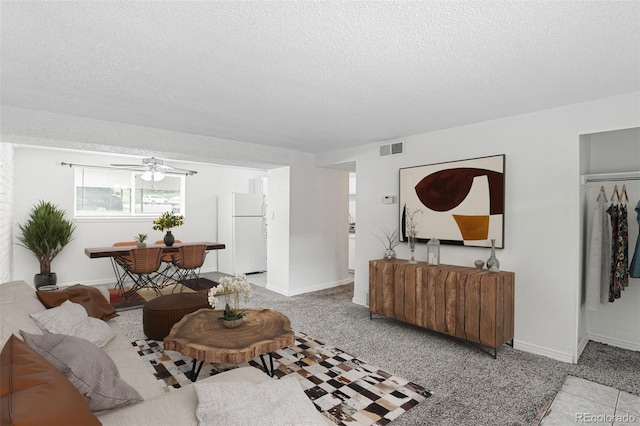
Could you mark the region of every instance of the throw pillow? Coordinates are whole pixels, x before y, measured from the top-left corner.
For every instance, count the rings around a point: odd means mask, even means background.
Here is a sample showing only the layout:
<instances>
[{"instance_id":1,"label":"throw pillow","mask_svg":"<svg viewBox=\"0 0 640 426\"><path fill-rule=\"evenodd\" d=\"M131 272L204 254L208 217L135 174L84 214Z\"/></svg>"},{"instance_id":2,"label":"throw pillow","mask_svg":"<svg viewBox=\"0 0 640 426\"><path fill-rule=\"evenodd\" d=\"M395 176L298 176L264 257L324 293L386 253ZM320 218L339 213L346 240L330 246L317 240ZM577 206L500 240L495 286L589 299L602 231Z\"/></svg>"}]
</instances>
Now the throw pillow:
<instances>
[{"instance_id":1,"label":"throw pillow","mask_svg":"<svg viewBox=\"0 0 640 426\"><path fill-rule=\"evenodd\" d=\"M115 333L108 324L103 321L88 316L87 312L81 305L68 301L64 301L60 306L36 313L30 315L42 330L52 333L69 335L86 339L98 346L102 347L114 337Z\"/></svg>"},{"instance_id":2,"label":"throw pillow","mask_svg":"<svg viewBox=\"0 0 640 426\"><path fill-rule=\"evenodd\" d=\"M53 308L61 305L64 301L69 300L72 302L80 304L85 308L89 316L106 321L119 315L116 311L98 288L78 284L59 291L36 291L36 294L40 301L48 308Z\"/></svg>"},{"instance_id":3,"label":"throw pillow","mask_svg":"<svg viewBox=\"0 0 640 426\"><path fill-rule=\"evenodd\" d=\"M67 377L70 381L87 400L92 411L96 411L129 405L143 400L136 390L119 378L119 372L114 362L103 350L83 339L60 334L32 335L21 331L24 341Z\"/></svg>"},{"instance_id":4,"label":"throw pillow","mask_svg":"<svg viewBox=\"0 0 640 426\"><path fill-rule=\"evenodd\" d=\"M298 380L292 377L284 377L278 380L268 380L260 383L236 382L221 382L195 383L194 386L198 399L196 414L200 426L209 426L225 424L243 424L257 426L310 425L326 426L329 422L324 416L320 414L313 403L304 392Z\"/></svg>"},{"instance_id":5,"label":"throw pillow","mask_svg":"<svg viewBox=\"0 0 640 426\"><path fill-rule=\"evenodd\" d=\"M4 346L0 355L1 375L0 373L1 390L0 397L2 410L0 424L5 425L42 425L51 424L54 419L57 424L85 426L101 424L90 410L86 400L70 382L59 371L28 345L13 334Z\"/></svg>"}]
</instances>

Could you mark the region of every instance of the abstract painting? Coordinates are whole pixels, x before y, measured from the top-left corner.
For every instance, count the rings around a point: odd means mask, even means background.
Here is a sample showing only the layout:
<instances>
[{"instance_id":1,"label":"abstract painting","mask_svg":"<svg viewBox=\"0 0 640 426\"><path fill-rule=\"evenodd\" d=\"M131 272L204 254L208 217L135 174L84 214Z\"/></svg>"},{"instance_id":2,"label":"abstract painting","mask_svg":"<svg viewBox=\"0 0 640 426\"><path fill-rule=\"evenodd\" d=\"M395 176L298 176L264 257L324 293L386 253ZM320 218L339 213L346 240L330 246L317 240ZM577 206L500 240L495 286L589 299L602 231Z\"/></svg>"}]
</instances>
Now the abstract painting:
<instances>
[{"instance_id":1,"label":"abstract painting","mask_svg":"<svg viewBox=\"0 0 640 426\"><path fill-rule=\"evenodd\" d=\"M401 241L407 241L407 215L412 216L417 226L417 240L422 242L436 237L443 244L483 247L491 247L491 239L496 239L496 248L504 248L504 222L505 154L492 156L405 168L400 169L400 196L399 194Z\"/></svg>"}]
</instances>

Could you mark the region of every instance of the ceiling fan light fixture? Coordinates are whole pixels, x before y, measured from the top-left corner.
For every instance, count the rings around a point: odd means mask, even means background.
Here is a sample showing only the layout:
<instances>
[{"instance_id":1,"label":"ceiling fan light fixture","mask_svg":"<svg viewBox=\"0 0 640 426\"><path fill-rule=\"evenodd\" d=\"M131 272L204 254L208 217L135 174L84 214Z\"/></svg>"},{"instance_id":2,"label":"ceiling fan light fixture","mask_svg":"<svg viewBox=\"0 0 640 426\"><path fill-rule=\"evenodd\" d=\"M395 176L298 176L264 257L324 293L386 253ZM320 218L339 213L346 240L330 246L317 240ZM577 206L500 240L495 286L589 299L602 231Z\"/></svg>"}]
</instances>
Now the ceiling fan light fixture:
<instances>
[{"instance_id":1,"label":"ceiling fan light fixture","mask_svg":"<svg viewBox=\"0 0 640 426\"><path fill-rule=\"evenodd\" d=\"M162 180L166 177L165 176L162 172L155 170L149 170L145 172L140 176L142 180L148 181L152 181L157 182Z\"/></svg>"}]
</instances>

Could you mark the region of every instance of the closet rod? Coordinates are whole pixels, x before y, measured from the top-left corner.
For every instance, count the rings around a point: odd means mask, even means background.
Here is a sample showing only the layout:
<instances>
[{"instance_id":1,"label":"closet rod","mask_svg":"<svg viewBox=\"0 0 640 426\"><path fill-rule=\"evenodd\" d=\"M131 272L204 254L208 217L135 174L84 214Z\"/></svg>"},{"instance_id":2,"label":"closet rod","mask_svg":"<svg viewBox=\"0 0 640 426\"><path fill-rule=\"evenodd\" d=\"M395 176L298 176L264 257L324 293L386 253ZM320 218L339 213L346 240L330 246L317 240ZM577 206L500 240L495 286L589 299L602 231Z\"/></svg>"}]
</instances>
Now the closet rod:
<instances>
[{"instance_id":1,"label":"closet rod","mask_svg":"<svg viewBox=\"0 0 640 426\"><path fill-rule=\"evenodd\" d=\"M622 181L629 181L640 180L640 172L629 172L625 173L616 173L602 174L582 175L582 183L584 184L594 182L599 182Z\"/></svg>"}]
</instances>

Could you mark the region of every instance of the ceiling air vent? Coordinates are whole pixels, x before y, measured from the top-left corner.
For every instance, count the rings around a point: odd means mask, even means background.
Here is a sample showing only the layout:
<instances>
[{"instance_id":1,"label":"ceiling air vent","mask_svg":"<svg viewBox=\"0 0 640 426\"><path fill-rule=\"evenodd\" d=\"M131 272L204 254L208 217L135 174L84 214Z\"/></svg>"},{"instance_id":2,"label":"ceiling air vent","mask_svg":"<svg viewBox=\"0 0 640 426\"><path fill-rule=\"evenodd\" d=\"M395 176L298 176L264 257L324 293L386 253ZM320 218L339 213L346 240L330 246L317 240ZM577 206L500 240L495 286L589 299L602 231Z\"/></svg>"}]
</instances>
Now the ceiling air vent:
<instances>
[{"instance_id":1,"label":"ceiling air vent","mask_svg":"<svg viewBox=\"0 0 640 426\"><path fill-rule=\"evenodd\" d=\"M383 156L399 154L403 153L403 142L394 142L394 143L383 145L380 146L380 156Z\"/></svg>"}]
</instances>

